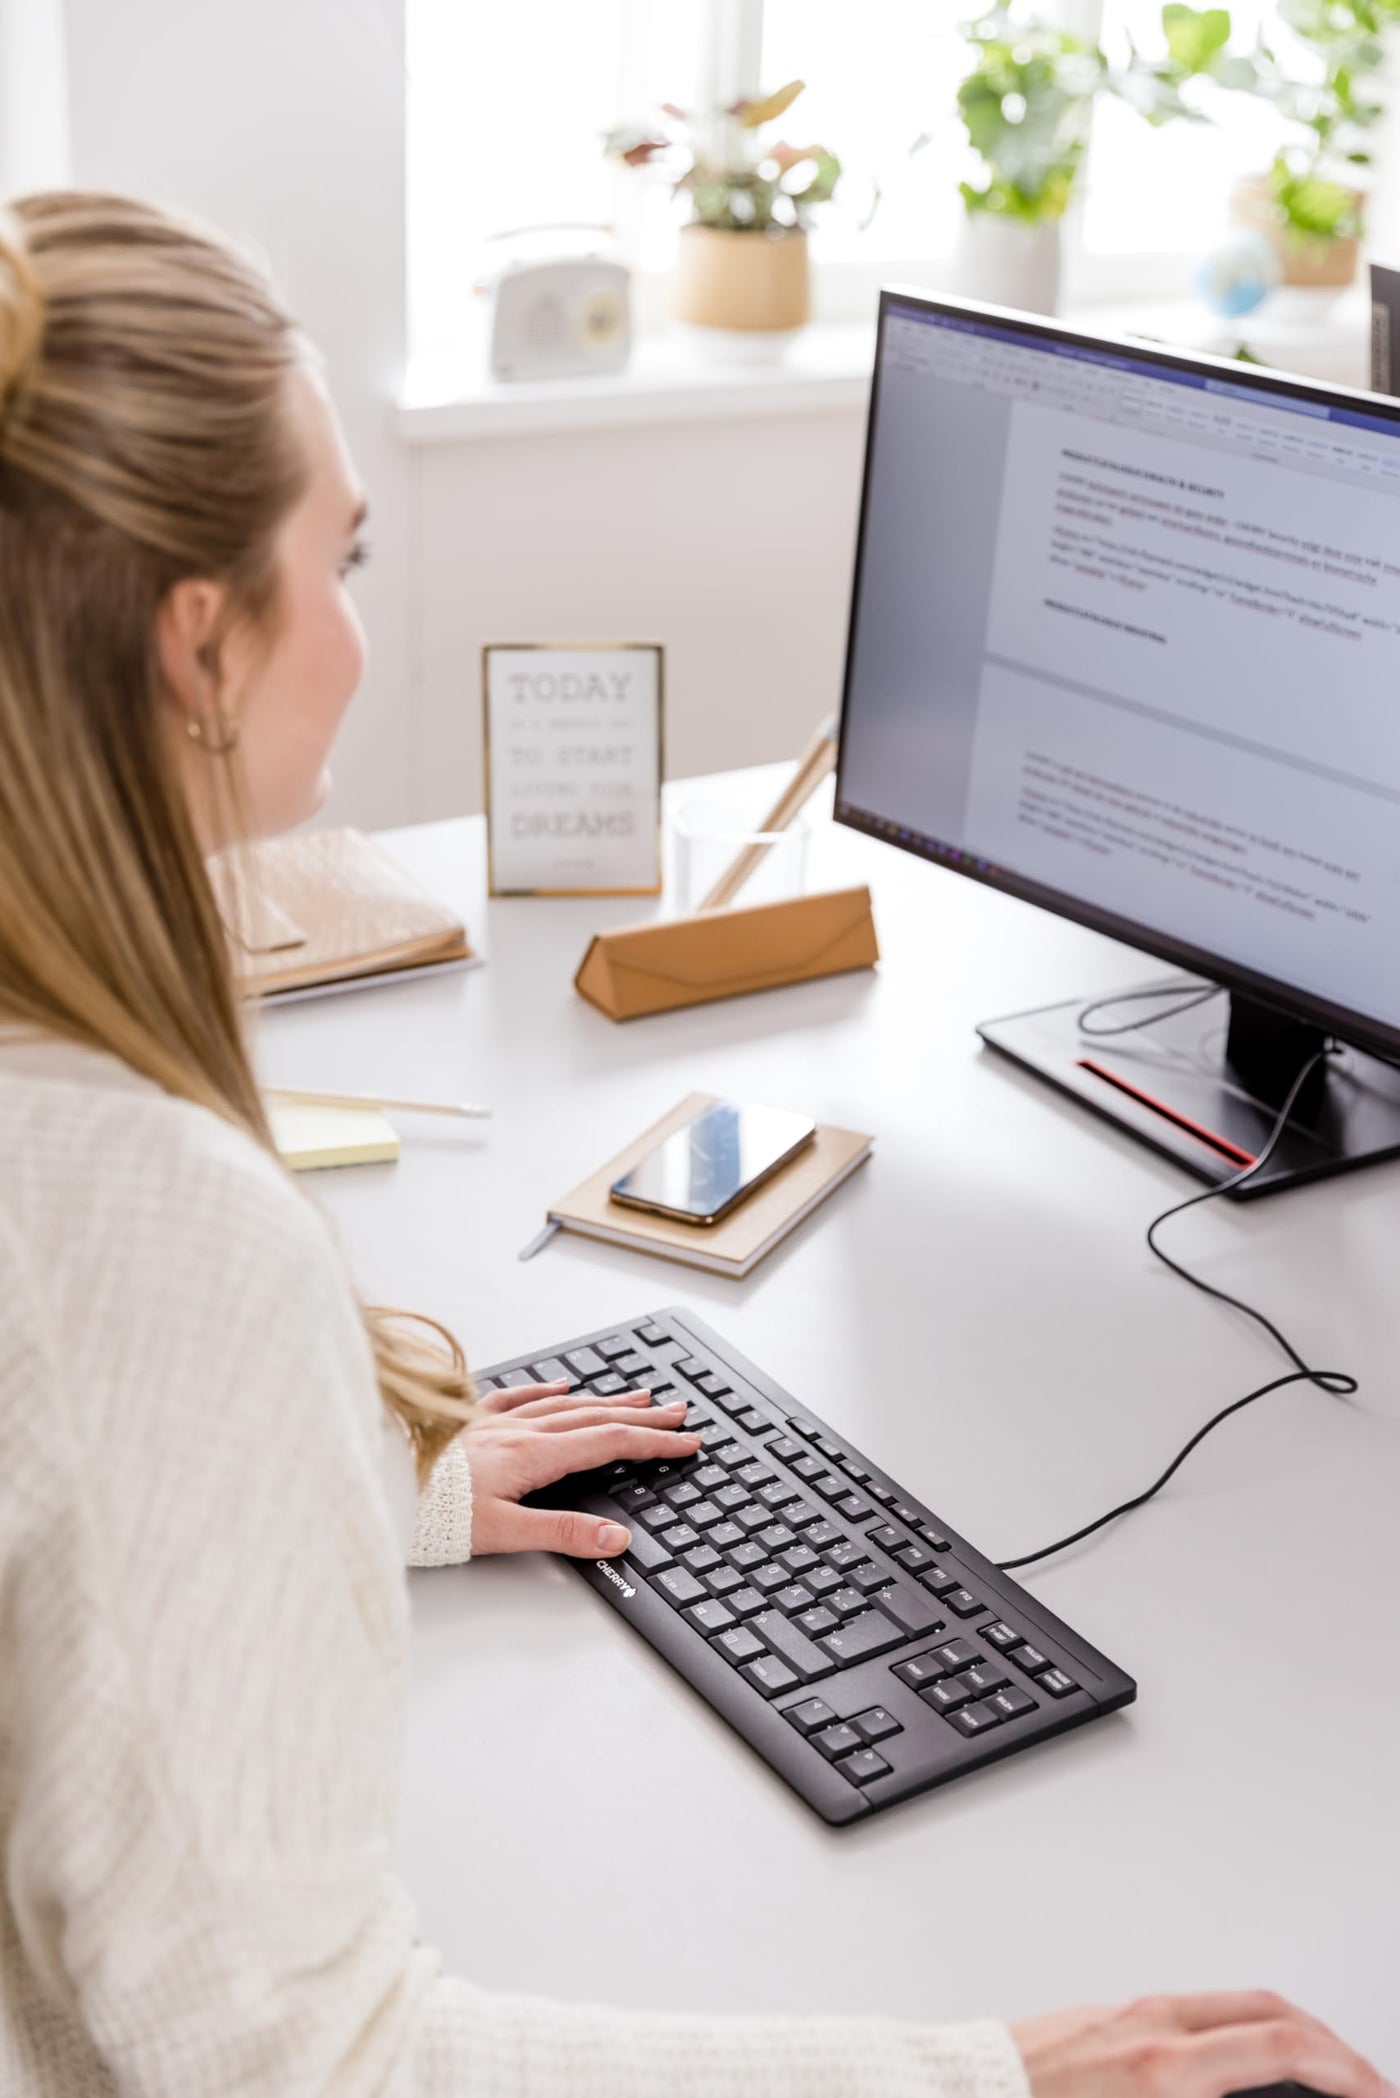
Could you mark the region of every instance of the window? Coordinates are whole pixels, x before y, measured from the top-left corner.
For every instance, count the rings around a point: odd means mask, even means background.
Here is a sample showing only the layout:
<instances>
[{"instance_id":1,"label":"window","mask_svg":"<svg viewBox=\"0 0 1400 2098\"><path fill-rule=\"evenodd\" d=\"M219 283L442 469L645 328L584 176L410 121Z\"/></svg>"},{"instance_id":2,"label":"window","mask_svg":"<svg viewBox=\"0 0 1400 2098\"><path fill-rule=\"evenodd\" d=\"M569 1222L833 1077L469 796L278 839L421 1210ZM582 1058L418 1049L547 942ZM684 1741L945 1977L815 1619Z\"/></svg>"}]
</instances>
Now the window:
<instances>
[{"instance_id":1,"label":"window","mask_svg":"<svg viewBox=\"0 0 1400 2098\"><path fill-rule=\"evenodd\" d=\"M814 228L818 314L864 318L882 277L947 283L961 213L957 184L970 165L955 98L968 58L957 24L978 6L971 0L718 0L515 0L511 6L466 5L464 0L408 0L410 320L415 353L458 358L473 331L473 284L492 258L491 235L528 226L610 225L639 275L639 312L654 312L683 211L664 189L604 161L601 139L615 123L644 117L666 101L693 108L802 77L808 88L784 126L793 143L827 143L845 164L843 192ZM1131 299L1185 290L1191 266L1225 230L1229 190L1236 177L1267 169L1280 137L1278 118L1255 98L1205 87L1200 96L1215 122L1150 128L1129 108L1104 97L1097 108L1082 200L1066 228L1076 297ZM1036 0L1083 31L1101 20L1105 47L1122 57L1130 35L1146 53L1161 50L1161 0ZM1232 0L1236 48L1246 47L1266 20L1276 30L1271 0ZM917 156L909 148L922 133L930 142ZM881 201L866 225L873 185Z\"/></svg>"}]
</instances>

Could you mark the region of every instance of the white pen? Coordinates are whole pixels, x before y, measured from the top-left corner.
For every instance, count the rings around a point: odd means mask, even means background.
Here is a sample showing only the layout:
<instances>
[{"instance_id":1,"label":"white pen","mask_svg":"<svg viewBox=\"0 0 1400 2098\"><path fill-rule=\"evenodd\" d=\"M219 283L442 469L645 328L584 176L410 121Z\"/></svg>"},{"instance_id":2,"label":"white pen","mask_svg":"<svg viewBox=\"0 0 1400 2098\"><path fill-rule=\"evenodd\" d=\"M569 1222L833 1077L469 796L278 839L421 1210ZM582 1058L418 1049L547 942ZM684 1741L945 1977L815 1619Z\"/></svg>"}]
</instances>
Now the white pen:
<instances>
[{"instance_id":1,"label":"white pen","mask_svg":"<svg viewBox=\"0 0 1400 2098\"><path fill-rule=\"evenodd\" d=\"M465 1102L443 1102L386 1096L359 1092L345 1092L284 1086L264 1086L264 1094L271 1098L317 1105L373 1108L474 1119L490 1118L493 1111L489 1106Z\"/></svg>"}]
</instances>

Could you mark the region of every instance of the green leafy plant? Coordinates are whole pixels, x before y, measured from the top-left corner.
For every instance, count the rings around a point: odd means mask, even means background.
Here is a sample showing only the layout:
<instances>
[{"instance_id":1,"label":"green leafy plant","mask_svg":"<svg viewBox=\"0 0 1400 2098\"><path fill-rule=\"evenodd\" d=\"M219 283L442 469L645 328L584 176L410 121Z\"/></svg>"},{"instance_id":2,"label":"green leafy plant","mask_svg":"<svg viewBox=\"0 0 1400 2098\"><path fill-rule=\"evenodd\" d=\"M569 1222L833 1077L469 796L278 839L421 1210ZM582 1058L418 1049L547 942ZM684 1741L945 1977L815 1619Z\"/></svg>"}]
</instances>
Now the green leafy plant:
<instances>
[{"instance_id":1,"label":"green leafy plant","mask_svg":"<svg viewBox=\"0 0 1400 2098\"><path fill-rule=\"evenodd\" d=\"M783 141L765 147L757 133L783 115L802 92L805 83L797 79L770 95L742 100L703 124L675 105L663 105L658 123L645 127L620 127L607 135L604 152L628 166L666 175L675 193L689 197L693 223L723 230L775 234L807 229L811 212L833 198L841 173L840 161L828 148L817 144L795 146Z\"/></svg>"},{"instance_id":2,"label":"green leafy plant","mask_svg":"<svg viewBox=\"0 0 1400 2098\"><path fill-rule=\"evenodd\" d=\"M1190 81L1208 79L1225 88L1254 86L1256 61L1230 53L1231 17L1223 7L1197 9L1174 0L1161 11L1166 50L1162 57L1147 59L1130 42L1127 63L1112 66L1101 48L1003 4L963 28L975 59L957 94L958 113L982 165L978 177L960 186L967 211L997 214L1031 226L1060 219L1071 200L1083 160L1094 102L1102 94L1116 95L1154 126L1176 118L1203 122L1203 112L1182 93Z\"/></svg>"},{"instance_id":3,"label":"green leafy plant","mask_svg":"<svg viewBox=\"0 0 1400 2098\"><path fill-rule=\"evenodd\" d=\"M1276 157L1270 172L1271 193L1279 221L1299 239L1315 246L1361 233L1362 207L1360 188L1372 163L1367 136L1385 110L1373 87L1387 56L1387 35L1400 20L1400 0L1281 0L1279 15L1314 61L1315 78L1299 80L1267 47L1263 52L1262 89L1296 130Z\"/></svg>"}]
</instances>

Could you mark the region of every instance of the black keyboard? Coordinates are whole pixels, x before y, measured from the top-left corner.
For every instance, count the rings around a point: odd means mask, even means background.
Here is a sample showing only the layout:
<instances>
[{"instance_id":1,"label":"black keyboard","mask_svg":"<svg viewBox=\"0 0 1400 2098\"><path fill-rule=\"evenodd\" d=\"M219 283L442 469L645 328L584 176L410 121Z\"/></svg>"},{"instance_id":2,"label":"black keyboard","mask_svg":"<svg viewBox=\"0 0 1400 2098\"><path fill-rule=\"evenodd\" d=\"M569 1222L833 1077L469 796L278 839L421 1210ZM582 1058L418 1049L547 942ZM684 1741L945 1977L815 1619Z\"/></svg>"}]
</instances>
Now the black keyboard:
<instances>
[{"instance_id":1,"label":"black keyboard","mask_svg":"<svg viewBox=\"0 0 1400 2098\"><path fill-rule=\"evenodd\" d=\"M845 1824L1121 1707L1137 1696L1134 1682L686 1309L672 1307L479 1375L481 1388L563 1378L603 1398L648 1386L657 1405L687 1398L686 1424L705 1438L699 1452L678 1462L627 1464L564 1479L531 1501L623 1519L633 1543L619 1560L574 1561L582 1575L828 1823Z\"/></svg>"}]
</instances>

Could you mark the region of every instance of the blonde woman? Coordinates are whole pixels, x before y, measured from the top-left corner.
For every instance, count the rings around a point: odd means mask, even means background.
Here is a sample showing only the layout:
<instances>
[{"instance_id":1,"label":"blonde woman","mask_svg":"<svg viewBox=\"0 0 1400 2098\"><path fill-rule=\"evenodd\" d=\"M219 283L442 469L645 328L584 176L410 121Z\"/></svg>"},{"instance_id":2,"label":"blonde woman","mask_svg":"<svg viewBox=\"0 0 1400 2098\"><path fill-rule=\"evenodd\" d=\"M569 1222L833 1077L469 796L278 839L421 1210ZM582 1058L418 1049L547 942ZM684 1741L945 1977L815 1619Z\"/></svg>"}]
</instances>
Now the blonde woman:
<instances>
[{"instance_id":1,"label":"blonde woman","mask_svg":"<svg viewBox=\"0 0 1400 2098\"><path fill-rule=\"evenodd\" d=\"M599 1462L690 1446L672 1409L638 1418L643 1396L606 1406L539 1388L474 1412L461 1354L404 1319L358 1306L325 1228L271 1151L202 856L216 846L300 822L323 798L325 757L361 673L362 639L346 592L364 507L313 357L256 271L209 236L120 198L53 194L23 200L0 226L0 2090L6 2098L361 2098L1027 2098L1208 2098L1290 2074L1346 2098L1380 2098L1390 2087L1323 2027L1268 1995L1187 1997L1002 2025L646 2016L486 1994L439 1973L391 1867L405 1682L404 1560L540 1547L593 1555L622 1549L625 1531L517 1505L529 1488Z\"/></svg>"}]
</instances>

